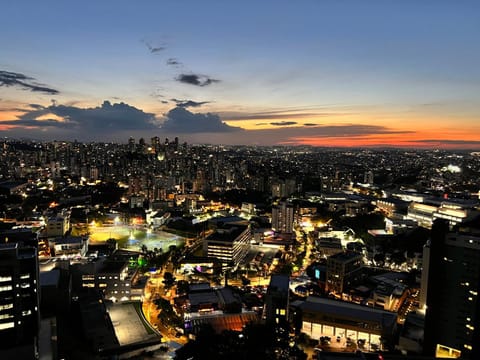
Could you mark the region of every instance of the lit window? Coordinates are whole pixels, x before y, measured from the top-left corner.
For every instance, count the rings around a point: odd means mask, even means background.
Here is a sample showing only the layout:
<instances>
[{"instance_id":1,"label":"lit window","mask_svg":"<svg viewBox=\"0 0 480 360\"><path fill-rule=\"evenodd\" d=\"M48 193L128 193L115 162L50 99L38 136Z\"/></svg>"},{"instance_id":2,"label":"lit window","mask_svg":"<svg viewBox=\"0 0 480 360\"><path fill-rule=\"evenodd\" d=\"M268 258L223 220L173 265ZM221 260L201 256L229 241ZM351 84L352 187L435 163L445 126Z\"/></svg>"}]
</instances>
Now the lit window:
<instances>
[{"instance_id":1,"label":"lit window","mask_svg":"<svg viewBox=\"0 0 480 360\"><path fill-rule=\"evenodd\" d=\"M0 323L0 330L2 330L12 328L14 327L14 322L9 322L7 323Z\"/></svg>"},{"instance_id":2,"label":"lit window","mask_svg":"<svg viewBox=\"0 0 480 360\"><path fill-rule=\"evenodd\" d=\"M0 310L5 310L14 308L13 307L13 303L8 304L0 305Z\"/></svg>"}]
</instances>

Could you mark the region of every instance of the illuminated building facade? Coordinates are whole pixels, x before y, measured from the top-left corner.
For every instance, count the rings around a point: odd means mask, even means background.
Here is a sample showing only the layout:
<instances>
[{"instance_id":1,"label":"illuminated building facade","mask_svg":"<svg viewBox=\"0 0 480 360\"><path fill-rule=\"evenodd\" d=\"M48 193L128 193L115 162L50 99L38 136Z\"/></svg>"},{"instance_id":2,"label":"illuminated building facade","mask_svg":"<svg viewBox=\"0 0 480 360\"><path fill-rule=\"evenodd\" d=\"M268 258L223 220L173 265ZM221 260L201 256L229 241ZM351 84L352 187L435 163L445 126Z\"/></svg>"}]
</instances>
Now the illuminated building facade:
<instances>
[{"instance_id":1,"label":"illuminated building facade","mask_svg":"<svg viewBox=\"0 0 480 360\"><path fill-rule=\"evenodd\" d=\"M278 206L273 206L272 211L272 229L278 232L291 233L293 232L294 214L294 210L293 206L285 202L281 202Z\"/></svg>"},{"instance_id":2,"label":"illuminated building facade","mask_svg":"<svg viewBox=\"0 0 480 360\"><path fill-rule=\"evenodd\" d=\"M84 264L77 264L73 267L74 277L79 278L81 288L94 288L103 292L105 298L115 302L120 301L139 300L136 294L132 293L131 284L132 276L129 272L127 261L102 260L98 260Z\"/></svg>"},{"instance_id":3,"label":"illuminated building facade","mask_svg":"<svg viewBox=\"0 0 480 360\"><path fill-rule=\"evenodd\" d=\"M447 221L443 220L436 220L432 228L428 266L428 281L426 301L425 344L424 349L428 355L434 354L440 357L475 359L480 359L480 304L478 293L480 286L480 231L465 228L450 233Z\"/></svg>"},{"instance_id":4,"label":"illuminated building facade","mask_svg":"<svg viewBox=\"0 0 480 360\"><path fill-rule=\"evenodd\" d=\"M338 337L342 344L349 340L356 344L358 340L364 340L364 345L366 350L377 350L382 349L384 345L391 345L396 330L397 316L395 313L347 302L313 296L309 296L305 301L298 301L292 302L292 307L295 311L294 317L297 329L314 339L318 339L322 336Z\"/></svg>"},{"instance_id":5,"label":"illuminated building facade","mask_svg":"<svg viewBox=\"0 0 480 360\"><path fill-rule=\"evenodd\" d=\"M236 225L227 225L222 228L218 228L214 233L207 237L204 241L203 248L205 256L215 258L219 260L224 264L232 264L237 265L246 255L250 247L252 235L249 226L234 224Z\"/></svg>"},{"instance_id":6,"label":"illuminated building facade","mask_svg":"<svg viewBox=\"0 0 480 360\"><path fill-rule=\"evenodd\" d=\"M70 220L69 216L55 216L57 217L52 217L47 220L46 227L46 233L47 237L60 237L65 235L70 228Z\"/></svg>"}]
</instances>

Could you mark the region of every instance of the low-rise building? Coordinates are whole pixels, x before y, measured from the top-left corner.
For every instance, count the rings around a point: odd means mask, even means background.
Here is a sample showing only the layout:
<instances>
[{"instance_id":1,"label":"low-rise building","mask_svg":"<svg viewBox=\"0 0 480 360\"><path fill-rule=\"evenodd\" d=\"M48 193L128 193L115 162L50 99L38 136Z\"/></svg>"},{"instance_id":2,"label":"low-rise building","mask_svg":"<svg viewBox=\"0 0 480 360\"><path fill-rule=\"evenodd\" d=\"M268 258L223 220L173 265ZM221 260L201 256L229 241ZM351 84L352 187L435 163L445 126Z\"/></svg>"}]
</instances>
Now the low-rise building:
<instances>
[{"instance_id":1,"label":"low-rise building","mask_svg":"<svg viewBox=\"0 0 480 360\"><path fill-rule=\"evenodd\" d=\"M382 349L385 344L393 344L393 337L396 330L397 316L395 313L351 303L332 299L310 296L304 301L296 301L291 304L294 311L295 317L296 330L306 334L315 340L323 336L332 336L339 337L339 341L356 343L361 340L366 350Z\"/></svg>"},{"instance_id":2,"label":"low-rise building","mask_svg":"<svg viewBox=\"0 0 480 360\"><path fill-rule=\"evenodd\" d=\"M60 237L52 239L49 242L50 247L53 248L55 257L56 256L81 257L86 256L88 249L88 238L81 237L75 236L70 236L68 237Z\"/></svg>"},{"instance_id":3,"label":"low-rise building","mask_svg":"<svg viewBox=\"0 0 480 360\"><path fill-rule=\"evenodd\" d=\"M336 237L320 237L319 239L315 241L316 246L322 255L329 256L336 255L334 254L342 253L344 250L340 239Z\"/></svg>"},{"instance_id":4,"label":"low-rise building","mask_svg":"<svg viewBox=\"0 0 480 360\"><path fill-rule=\"evenodd\" d=\"M60 215L48 218L46 225L46 235L48 238L65 236L70 229L70 220L69 216L63 216Z\"/></svg>"},{"instance_id":5,"label":"low-rise building","mask_svg":"<svg viewBox=\"0 0 480 360\"><path fill-rule=\"evenodd\" d=\"M94 259L85 263L71 265L72 274L74 281L74 287L78 289L94 288L102 291L105 298L114 302L119 301L126 301L138 298L132 292L131 288L134 271L129 271L128 264L130 263L126 260L100 259Z\"/></svg>"}]
</instances>

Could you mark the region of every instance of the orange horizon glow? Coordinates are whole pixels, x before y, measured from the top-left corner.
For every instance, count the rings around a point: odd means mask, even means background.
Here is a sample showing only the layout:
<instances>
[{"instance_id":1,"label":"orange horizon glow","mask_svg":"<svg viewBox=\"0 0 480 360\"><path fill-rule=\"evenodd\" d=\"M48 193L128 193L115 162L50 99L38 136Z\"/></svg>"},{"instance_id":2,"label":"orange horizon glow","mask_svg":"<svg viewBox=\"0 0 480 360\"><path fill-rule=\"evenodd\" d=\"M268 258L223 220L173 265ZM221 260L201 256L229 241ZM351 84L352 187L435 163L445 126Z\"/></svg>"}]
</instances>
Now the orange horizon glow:
<instances>
[{"instance_id":1,"label":"orange horizon glow","mask_svg":"<svg viewBox=\"0 0 480 360\"><path fill-rule=\"evenodd\" d=\"M306 145L324 147L396 147L458 149L472 148L476 149L480 148L480 125L473 116L468 117L460 116L454 118L447 114L443 115L424 114L409 112L405 113L393 111L389 112L385 109L354 112L348 113L331 111L327 114L321 111L316 115L299 111L264 111L272 116L268 118L252 118L224 121L227 125L242 128L254 137L260 135L263 130L270 134L269 144L276 143L280 145ZM45 134L50 130L41 127L16 125L11 122L4 125L1 121L13 121L20 118L27 110L22 110L27 104L9 104L8 108L0 112L0 131L5 131L23 128L27 130L37 129ZM341 135L342 127L348 130L349 126L372 126L372 133L361 134ZM61 122L65 119L53 114L45 114L34 119L39 121L52 119ZM337 128L329 133L322 133L322 128L333 128ZM87 107L97 107L98 103ZM278 140L274 139L278 130ZM316 124L313 126L307 126L303 124ZM275 119L275 113L280 115ZM293 117L285 116L289 114Z\"/></svg>"}]
</instances>

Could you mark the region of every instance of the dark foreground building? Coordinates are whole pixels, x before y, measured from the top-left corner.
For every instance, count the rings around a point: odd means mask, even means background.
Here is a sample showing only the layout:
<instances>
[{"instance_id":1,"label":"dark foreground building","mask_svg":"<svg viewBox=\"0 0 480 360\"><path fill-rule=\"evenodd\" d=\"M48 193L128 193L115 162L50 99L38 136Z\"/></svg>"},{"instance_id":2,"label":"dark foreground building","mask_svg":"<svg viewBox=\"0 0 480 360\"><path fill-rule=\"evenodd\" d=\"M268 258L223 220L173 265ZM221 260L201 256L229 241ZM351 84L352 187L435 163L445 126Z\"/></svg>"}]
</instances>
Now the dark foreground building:
<instances>
[{"instance_id":1,"label":"dark foreground building","mask_svg":"<svg viewBox=\"0 0 480 360\"><path fill-rule=\"evenodd\" d=\"M480 359L480 304L478 293L480 286L480 230L467 226L450 231L447 222L443 220L436 220L433 225L430 244L427 294L427 307L425 325L425 339L424 350L427 354L442 357L469 359Z\"/></svg>"},{"instance_id":2,"label":"dark foreground building","mask_svg":"<svg viewBox=\"0 0 480 360\"><path fill-rule=\"evenodd\" d=\"M21 358L27 358L34 359L38 353L39 305L39 291L38 270L37 249L32 246L27 246L20 242L7 242L0 243L0 359Z\"/></svg>"}]
</instances>

